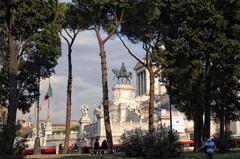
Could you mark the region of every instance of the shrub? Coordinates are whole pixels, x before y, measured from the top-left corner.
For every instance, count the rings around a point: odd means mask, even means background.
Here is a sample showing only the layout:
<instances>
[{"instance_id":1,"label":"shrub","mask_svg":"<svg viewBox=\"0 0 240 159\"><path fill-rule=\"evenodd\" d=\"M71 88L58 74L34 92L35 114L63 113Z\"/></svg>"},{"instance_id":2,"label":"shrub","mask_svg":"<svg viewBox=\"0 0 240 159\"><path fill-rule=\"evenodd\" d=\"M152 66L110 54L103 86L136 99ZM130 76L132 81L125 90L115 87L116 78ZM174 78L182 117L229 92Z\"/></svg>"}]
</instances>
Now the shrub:
<instances>
[{"instance_id":1,"label":"shrub","mask_svg":"<svg viewBox=\"0 0 240 159\"><path fill-rule=\"evenodd\" d=\"M176 157L180 154L177 150L179 149L179 144L177 144L178 137L176 133L177 132L170 133L169 128L163 127L164 126L160 126L157 128L151 133L145 130L137 129L125 132L121 137L122 142L124 146L124 152L126 156L131 157L135 157L156 158L163 158L161 159L172 157Z\"/></svg>"},{"instance_id":2,"label":"shrub","mask_svg":"<svg viewBox=\"0 0 240 159\"><path fill-rule=\"evenodd\" d=\"M231 137L232 133L228 131L229 132L225 132L225 133L222 139L221 140L220 133L217 133L216 136L215 134L213 139L219 152L229 152L230 148L234 148L236 145L236 144L232 139Z\"/></svg>"},{"instance_id":3,"label":"shrub","mask_svg":"<svg viewBox=\"0 0 240 159\"><path fill-rule=\"evenodd\" d=\"M26 138L16 137L14 143L12 151L10 154L5 154L7 153L3 151L4 149L2 148L6 145L5 144L3 141L4 133L3 133L5 130L6 125L3 125L2 130L0 132L0 148L1 146L0 153L1 158L0 156L0 158L9 159L23 159L23 155L20 152L27 147L26 142ZM17 122L16 128L16 132L17 134L20 128L19 122L18 124Z\"/></svg>"},{"instance_id":4,"label":"shrub","mask_svg":"<svg viewBox=\"0 0 240 159\"><path fill-rule=\"evenodd\" d=\"M126 156L133 157L139 157L143 156L144 152L143 151L144 139L143 141L144 136L146 136L147 131L139 129L135 129L135 130L128 131L124 133L123 134L121 137L122 143L124 146L124 152Z\"/></svg>"}]
</instances>

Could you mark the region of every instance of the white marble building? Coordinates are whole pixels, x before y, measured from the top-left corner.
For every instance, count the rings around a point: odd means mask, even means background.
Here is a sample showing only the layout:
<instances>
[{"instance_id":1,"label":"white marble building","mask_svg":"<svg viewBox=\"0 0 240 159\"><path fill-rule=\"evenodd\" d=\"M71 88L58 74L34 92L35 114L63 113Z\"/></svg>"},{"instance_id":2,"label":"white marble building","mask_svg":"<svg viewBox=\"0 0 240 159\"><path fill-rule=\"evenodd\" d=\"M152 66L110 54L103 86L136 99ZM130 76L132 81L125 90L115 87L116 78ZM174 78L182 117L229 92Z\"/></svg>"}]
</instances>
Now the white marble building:
<instances>
[{"instance_id":1,"label":"white marble building","mask_svg":"<svg viewBox=\"0 0 240 159\"><path fill-rule=\"evenodd\" d=\"M112 99L109 107L110 111L111 129L112 127L113 144L117 144L120 143L120 137L124 131L133 129L138 128L144 129L148 129L148 119L149 79L149 73L142 65L138 64L134 67L136 78L136 91L131 84L116 84L112 89ZM93 122L89 119L88 105L83 105L81 108L82 115L80 119L80 127L78 139L79 147L86 146L92 146L96 138L100 138L100 142L105 139L105 131L103 115L103 109L101 104L93 111L94 118ZM164 125L168 126L170 125L169 106L169 101L165 86L156 78L155 81L155 94L156 98L155 103L155 124L156 126L161 123ZM186 120L185 116L181 113L173 109L173 129L177 130L179 134L182 139L188 139L192 138L193 134L193 122Z\"/></svg>"},{"instance_id":2,"label":"white marble building","mask_svg":"<svg viewBox=\"0 0 240 159\"><path fill-rule=\"evenodd\" d=\"M124 131L130 130L135 128L148 129L148 104L149 94L148 96L149 88L149 73L142 65L138 64L134 67L136 79L136 86L135 88L130 84L117 83L112 89L112 99L110 103L110 116L113 140L113 144L120 144L120 137ZM71 145L77 142L79 147L86 146L92 146L96 138L100 138L100 144L105 139L106 139L102 105L100 105L94 109L93 113L94 117L91 121L89 117L88 105L81 105L81 117L79 123L79 132L72 132L70 138L70 145ZM169 99L165 87L156 77L155 82L155 126L162 124L166 126L170 126ZM186 119L185 115L173 108L172 115L172 127L179 133L180 139L184 140L193 139L193 122ZM41 146L54 145L58 146L60 143L64 143L65 135L64 133L59 134L53 133L52 124L49 122L40 122L40 130ZM231 122L230 128L234 134L240 134L240 121L235 122ZM211 135L218 131L218 124L212 121L211 126ZM36 134L36 127L33 130L33 138L29 138L29 146L33 147Z\"/></svg>"},{"instance_id":3,"label":"white marble building","mask_svg":"<svg viewBox=\"0 0 240 159\"><path fill-rule=\"evenodd\" d=\"M47 121L40 121L39 126L39 131L40 145L44 147L45 146L54 146L58 147L60 143L64 145L65 135L63 132L59 133L54 132L52 127L52 123ZM27 144L29 149L34 148L34 142L37 135L36 124L32 132L32 136L31 138L27 138ZM78 132L72 131L70 133L69 147L70 146L76 143L78 138Z\"/></svg>"}]
</instances>

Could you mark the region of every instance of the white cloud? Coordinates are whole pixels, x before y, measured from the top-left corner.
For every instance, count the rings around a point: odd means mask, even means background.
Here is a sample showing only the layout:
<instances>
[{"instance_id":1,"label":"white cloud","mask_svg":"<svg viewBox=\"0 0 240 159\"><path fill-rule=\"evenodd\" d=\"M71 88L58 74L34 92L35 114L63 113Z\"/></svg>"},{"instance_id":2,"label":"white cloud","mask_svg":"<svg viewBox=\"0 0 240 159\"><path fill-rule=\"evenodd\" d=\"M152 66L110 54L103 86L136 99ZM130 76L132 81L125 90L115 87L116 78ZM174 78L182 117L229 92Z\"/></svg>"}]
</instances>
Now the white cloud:
<instances>
[{"instance_id":1,"label":"white cloud","mask_svg":"<svg viewBox=\"0 0 240 159\"><path fill-rule=\"evenodd\" d=\"M63 2L68 3L72 2L72 0L59 0L59 2Z\"/></svg>"},{"instance_id":2,"label":"white cloud","mask_svg":"<svg viewBox=\"0 0 240 159\"><path fill-rule=\"evenodd\" d=\"M75 42L73 46L72 60L73 66L73 77L72 100L72 119L79 120L80 116L80 106L83 104L89 104L90 110L90 114L92 114L93 107L97 105L101 100L102 96L101 75L101 70L99 53L99 49L96 37L94 31L85 31L80 33ZM53 97L51 100L51 114L51 121L59 123L65 123L66 98L68 69L67 54L66 42L65 44L62 40L62 57L58 60L58 64L56 67L56 74L51 77L51 82L53 89ZM120 68L123 61L129 71L133 72L133 68L136 63L136 60L128 54L126 50L123 46L121 42L116 38L116 39L108 41L106 45L107 59L108 71L109 93L111 99L111 90L114 83L113 79L112 68ZM46 119L47 115L47 101L44 101L43 98L47 91L48 87L48 79L41 81L41 99L40 103L42 107L41 114L41 119ZM134 45L127 41L127 44L135 54L137 54L139 58L143 57L142 49L140 44ZM18 113L18 118L28 118L30 114L33 119L34 109L32 106L31 113L23 116L21 113Z\"/></svg>"},{"instance_id":3,"label":"white cloud","mask_svg":"<svg viewBox=\"0 0 240 159\"><path fill-rule=\"evenodd\" d=\"M97 45L98 44L95 33L92 31L85 31L81 32L78 34L74 43L74 46L90 46L94 44L95 45ZM62 37L61 40L62 38L62 43L67 44L67 43ZM67 34L63 32L63 34L65 37L69 37L66 35Z\"/></svg>"}]
</instances>

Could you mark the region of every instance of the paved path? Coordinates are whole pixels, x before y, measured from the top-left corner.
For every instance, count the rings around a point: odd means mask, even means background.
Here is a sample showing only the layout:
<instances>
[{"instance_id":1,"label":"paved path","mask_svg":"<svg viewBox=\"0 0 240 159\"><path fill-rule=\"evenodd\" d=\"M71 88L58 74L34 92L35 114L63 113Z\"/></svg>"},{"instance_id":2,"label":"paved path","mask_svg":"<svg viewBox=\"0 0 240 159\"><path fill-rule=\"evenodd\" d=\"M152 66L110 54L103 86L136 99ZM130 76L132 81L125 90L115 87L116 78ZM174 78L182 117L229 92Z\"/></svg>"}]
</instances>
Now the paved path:
<instances>
[{"instance_id":1,"label":"paved path","mask_svg":"<svg viewBox=\"0 0 240 159\"><path fill-rule=\"evenodd\" d=\"M67 155L66 153L66 155L62 154L57 155L53 154L49 155L29 155L24 158L27 159L60 159L66 157L70 157L71 156L75 157L79 156L80 157L80 154L71 154ZM81 156L84 157L82 154Z\"/></svg>"},{"instance_id":2,"label":"paved path","mask_svg":"<svg viewBox=\"0 0 240 159\"><path fill-rule=\"evenodd\" d=\"M52 154L50 155L29 155L24 158L27 159L66 159L64 158L68 159L72 159L70 158L76 159L80 159L95 158L102 158L104 156L104 158L115 158L117 159L118 157L114 156L116 157L113 157L113 155L104 154L106 155L99 155L85 154L60 154L58 155ZM121 158L120 156L119 159Z\"/></svg>"}]
</instances>

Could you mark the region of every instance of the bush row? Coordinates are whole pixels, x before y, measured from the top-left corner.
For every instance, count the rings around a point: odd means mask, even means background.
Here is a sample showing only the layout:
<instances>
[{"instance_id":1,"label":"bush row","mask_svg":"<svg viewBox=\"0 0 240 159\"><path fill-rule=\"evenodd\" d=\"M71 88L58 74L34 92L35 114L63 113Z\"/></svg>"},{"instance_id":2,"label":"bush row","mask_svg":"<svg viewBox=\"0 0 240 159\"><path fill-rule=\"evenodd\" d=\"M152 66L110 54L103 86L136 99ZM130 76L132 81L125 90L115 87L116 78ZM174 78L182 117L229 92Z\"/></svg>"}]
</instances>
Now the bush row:
<instances>
[{"instance_id":1,"label":"bush row","mask_svg":"<svg viewBox=\"0 0 240 159\"><path fill-rule=\"evenodd\" d=\"M177 157L179 154L180 145L178 143L177 145L178 136L176 132L171 132L169 128L163 126L159 126L152 132L151 133L148 131L140 129L137 129L125 132L121 137L122 144L124 145L124 150L125 156L130 157L135 157L154 158L159 158L164 159L172 157Z\"/></svg>"}]
</instances>

